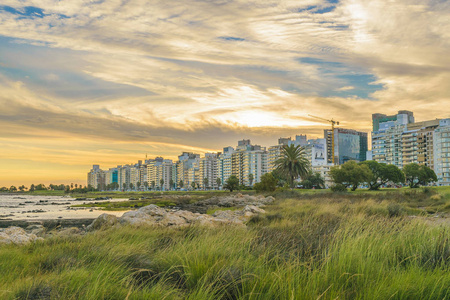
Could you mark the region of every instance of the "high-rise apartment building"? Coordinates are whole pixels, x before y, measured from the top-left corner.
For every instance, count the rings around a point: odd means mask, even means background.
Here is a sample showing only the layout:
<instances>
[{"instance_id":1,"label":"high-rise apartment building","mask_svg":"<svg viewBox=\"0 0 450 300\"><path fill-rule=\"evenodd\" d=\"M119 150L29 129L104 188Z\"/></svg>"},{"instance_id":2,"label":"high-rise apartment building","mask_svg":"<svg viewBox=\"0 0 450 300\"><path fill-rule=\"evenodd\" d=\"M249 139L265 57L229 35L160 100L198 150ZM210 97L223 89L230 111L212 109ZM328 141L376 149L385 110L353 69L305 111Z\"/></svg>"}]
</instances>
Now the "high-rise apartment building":
<instances>
[{"instance_id":1,"label":"high-rise apartment building","mask_svg":"<svg viewBox=\"0 0 450 300\"><path fill-rule=\"evenodd\" d=\"M227 180L232 174L232 155L235 151L233 147L225 147L224 149L223 147L223 152L219 155L218 160L218 176L221 180L222 187Z\"/></svg>"},{"instance_id":2,"label":"high-rise apartment building","mask_svg":"<svg viewBox=\"0 0 450 300\"><path fill-rule=\"evenodd\" d=\"M305 149L305 154L311 166L311 167L327 165L328 164L327 153L327 146L326 139L310 139L304 147Z\"/></svg>"},{"instance_id":3,"label":"high-rise apartment building","mask_svg":"<svg viewBox=\"0 0 450 300\"><path fill-rule=\"evenodd\" d=\"M438 178L438 184L450 184L449 167L449 162L450 156L449 145L450 119L440 119L418 122L414 122L414 117L412 112L406 111L399 111L397 115L389 116L378 114L373 114L372 150L373 159L381 163L393 164L402 169L407 164L414 163L427 166L434 170Z\"/></svg>"},{"instance_id":4,"label":"high-rise apartment building","mask_svg":"<svg viewBox=\"0 0 450 300\"><path fill-rule=\"evenodd\" d=\"M381 163L393 164L400 167L403 163L402 140L402 136L403 132L407 131L407 125L413 123L414 123L414 117L412 112L403 110L398 112L398 114L389 116L384 114L372 114L373 129L372 134L372 159Z\"/></svg>"},{"instance_id":5,"label":"high-rise apartment building","mask_svg":"<svg viewBox=\"0 0 450 300\"><path fill-rule=\"evenodd\" d=\"M434 134L433 142L434 154L434 170L437 176L439 183L445 185L450 185L450 118L440 120L439 127L435 129Z\"/></svg>"},{"instance_id":6,"label":"high-rise apartment building","mask_svg":"<svg viewBox=\"0 0 450 300\"><path fill-rule=\"evenodd\" d=\"M251 145L250 140L240 140L235 150L233 147L227 147L223 149L223 153L220 154L218 160L218 177L220 178L223 185L232 174L239 179L239 183L243 185L250 185L250 181L253 184L260 181L261 176L268 172L268 154L265 147L261 147L260 145ZM253 180L250 180L250 174L253 176Z\"/></svg>"},{"instance_id":7,"label":"high-rise apartment building","mask_svg":"<svg viewBox=\"0 0 450 300\"><path fill-rule=\"evenodd\" d=\"M275 161L281 158L281 150L284 145L288 146L292 144L296 146L298 145L303 147L307 145L307 136L305 135L296 135L295 140L292 140L291 137L287 138L279 138L278 141L278 145L272 146L268 148L268 172L272 172L275 168Z\"/></svg>"},{"instance_id":8,"label":"high-rise apartment building","mask_svg":"<svg viewBox=\"0 0 450 300\"><path fill-rule=\"evenodd\" d=\"M410 163L417 163L421 165L425 165L432 168L434 164L433 137L435 129L439 126L439 120L432 120L421 122L411 123L406 125L406 130L401 135L401 152L402 162L397 166L402 167Z\"/></svg>"},{"instance_id":9,"label":"high-rise apartment building","mask_svg":"<svg viewBox=\"0 0 450 300\"><path fill-rule=\"evenodd\" d=\"M200 158L199 169L199 177L200 181L199 183L201 188L205 189L214 188L218 188L217 183L217 178L219 175L219 153L205 153L204 157Z\"/></svg>"},{"instance_id":10,"label":"high-rise apartment building","mask_svg":"<svg viewBox=\"0 0 450 300\"><path fill-rule=\"evenodd\" d=\"M105 187L105 173L104 171L100 169L99 165L93 165L92 169L90 171L87 175L87 182L88 186L90 186L96 189L104 189Z\"/></svg>"},{"instance_id":11,"label":"high-rise apartment building","mask_svg":"<svg viewBox=\"0 0 450 300\"><path fill-rule=\"evenodd\" d=\"M178 156L177 169L177 178L176 182L178 183L183 180L183 188L189 188L192 182L198 182L199 175L198 172L199 165L200 155L189 152L183 152L182 155ZM195 169L198 169L196 174ZM195 177L197 173L197 178Z\"/></svg>"},{"instance_id":12,"label":"high-rise apartment building","mask_svg":"<svg viewBox=\"0 0 450 300\"><path fill-rule=\"evenodd\" d=\"M162 157L157 157L154 159L146 161L147 169L147 180L149 188L155 188L159 190L170 190L174 188L175 182L173 174L174 168L173 160L165 159ZM173 185L170 184L173 183Z\"/></svg>"}]
</instances>

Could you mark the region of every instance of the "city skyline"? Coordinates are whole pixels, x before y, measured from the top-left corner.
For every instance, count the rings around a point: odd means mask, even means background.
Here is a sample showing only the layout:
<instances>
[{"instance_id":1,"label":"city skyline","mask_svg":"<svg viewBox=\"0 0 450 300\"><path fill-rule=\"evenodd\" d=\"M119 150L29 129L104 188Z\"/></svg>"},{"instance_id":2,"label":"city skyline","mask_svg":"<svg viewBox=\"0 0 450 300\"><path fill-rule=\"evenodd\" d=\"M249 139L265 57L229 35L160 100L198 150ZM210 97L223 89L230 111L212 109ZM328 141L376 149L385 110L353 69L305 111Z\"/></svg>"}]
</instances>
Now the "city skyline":
<instances>
[{"instance_id":1,"label":"city skyline","mask_svg":"<svg viewBox=\"0 0 450 300\"><path fill-rule=\"evenodd\" d=\"M0 6L0 137L0 185L85 182L86 170L96 163L106 167L134 162L140 159L159 156L175 159L182 151L215 152L246 137L254 143L270 147L280 137L306 134L312 138L323 137L323 131L329 125L307 115L339 120L342 128L371 132L372 112L393 114L402 109L413 111L417 121L450 117L450 59L447 54L450 47L448 14L450 3L442 1L335 1L185 1L175 4L162 1L78 1L30 0L22 1L4 0Z\"/></svg>"}]
</instances>

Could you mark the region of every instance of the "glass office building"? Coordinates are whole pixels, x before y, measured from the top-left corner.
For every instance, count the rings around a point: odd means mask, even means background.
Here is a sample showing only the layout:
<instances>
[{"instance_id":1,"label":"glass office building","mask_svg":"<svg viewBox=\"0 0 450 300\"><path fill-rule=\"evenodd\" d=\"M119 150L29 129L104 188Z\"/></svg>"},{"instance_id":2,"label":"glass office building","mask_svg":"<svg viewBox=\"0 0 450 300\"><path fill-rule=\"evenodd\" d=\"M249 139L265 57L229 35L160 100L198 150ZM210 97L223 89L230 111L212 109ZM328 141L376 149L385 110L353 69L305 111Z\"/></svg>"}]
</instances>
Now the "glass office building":
<instances>
[{"instance_id":1,"label":"glass office building","mask_svg":"<svg viewBox=\"0 0 450 300\"><path fill-rule=\"evenodd\" d=\"M365 132L360 132L355 130L339 128L334 128L334 134L335 148L334 150L335 164L343 164L348 161L353 160L359 162L366 160L366 155L368 148L368 134ZM324 136L327 141L327 151L328 163L332 163L332 155L331 130L324 130Z\"/></svg>"}]
</instances>

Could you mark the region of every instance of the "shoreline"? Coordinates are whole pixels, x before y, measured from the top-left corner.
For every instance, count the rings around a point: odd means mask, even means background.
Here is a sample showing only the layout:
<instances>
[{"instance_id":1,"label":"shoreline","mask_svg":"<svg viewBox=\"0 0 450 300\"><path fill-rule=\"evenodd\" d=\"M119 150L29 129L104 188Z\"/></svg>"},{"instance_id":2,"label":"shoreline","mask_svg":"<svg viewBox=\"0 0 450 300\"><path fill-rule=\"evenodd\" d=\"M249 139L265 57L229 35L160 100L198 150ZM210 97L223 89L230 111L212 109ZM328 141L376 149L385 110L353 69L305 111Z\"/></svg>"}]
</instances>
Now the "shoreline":
<instances>
[{"instance_id":1,"label":"shoreline","mask_svg":"<svg viewBox=\"0 0 450 300\"><path fill-rule=\"evenodd\" d=\"M7 228L11 226L20 227L24 229L31 225L41 225L47 229L51 229L69 227L76 227L81 228L90 225L96 218L78 218L56 219L44 219L22 220L0 220L0 228Z\"/></svg>"}]
</instances>

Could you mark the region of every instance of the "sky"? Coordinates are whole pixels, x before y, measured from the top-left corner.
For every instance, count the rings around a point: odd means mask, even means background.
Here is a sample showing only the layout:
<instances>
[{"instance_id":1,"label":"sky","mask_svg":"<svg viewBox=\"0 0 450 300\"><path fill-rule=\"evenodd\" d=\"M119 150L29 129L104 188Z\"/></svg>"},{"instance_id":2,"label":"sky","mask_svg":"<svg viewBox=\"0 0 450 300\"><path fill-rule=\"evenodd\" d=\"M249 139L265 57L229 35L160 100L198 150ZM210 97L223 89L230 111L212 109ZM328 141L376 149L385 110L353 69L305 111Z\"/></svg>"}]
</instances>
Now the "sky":
<instances>
[{"instance_id":1,"label":"sky","mask_svg":"<svg viewBox=\"0 0 450 300\"><path fill-rule=\"evenodd\" d=\"M0 5L0 186L40 183L86 183L86 174L94 163L106 168L156 156L174 159L184 151L200 153L218 151L227 146L235 146L240 139L251 139L252 143L267 146L276 145L278 138L306 134L311 138L321 137L330 125L308 115L341 121L340 127L371 132L371 113L395 114L399 110L412 110L417 121L450 117L450 0L207 0L163 1L153 0L1 0Z\"/></svg>"}]
</instances>

